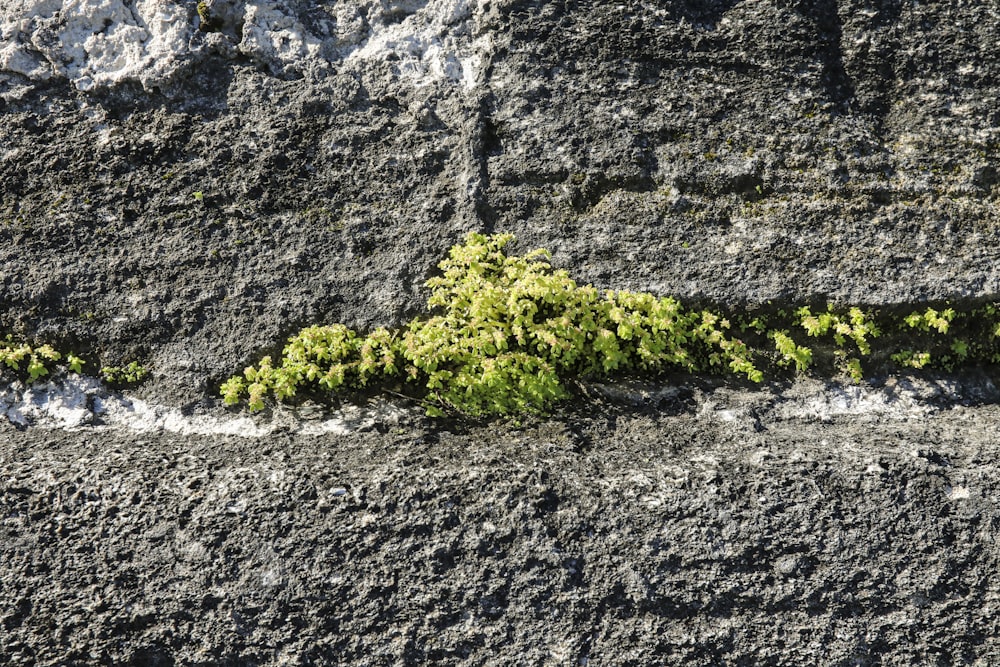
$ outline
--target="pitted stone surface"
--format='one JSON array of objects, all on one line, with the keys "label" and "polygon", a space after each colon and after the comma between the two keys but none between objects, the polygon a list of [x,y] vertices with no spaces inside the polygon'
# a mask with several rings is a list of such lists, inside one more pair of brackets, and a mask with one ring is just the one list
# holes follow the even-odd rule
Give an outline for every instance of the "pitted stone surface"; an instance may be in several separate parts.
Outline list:
[{"label": "pitted stone surface", "polygon": [[422,311],[433,266],[467,231],[514,231],[520,251],[545,246],[578,281],[754,309],[831,301],[884,307],[950,300],[968,305],[997,299],[1000,183],[1000,14],[992,3],[830,0],[551,2],[508,0],[297,1],[15,0],[0,10],[0,332],[76,351],[111,366],[138,359],[152,370],[149,382],[125,398],[86,386],[73,394],[6,384],[0,394],[0,564],[0,659],[16,664],[487,664],[996,664],[996,392],[989,368],[963,379],[894,377],[861,389],[813,381],[753,394],[744,387],[593,387],[590,400],[549,422],[481,427],[368,415],[360,405],[253,420],[221,409],[216,386],[307,323],[397,326]]},{"label": "pitted stone surface", "polygon": [[468,231],[514,231],[523,249],[546,246],[580,281],[738,306],[834,301],[880,305],[940,300],[983,301],[1000,293],[997,268],[1000,124],[990,105],[1000,85],[997,12],[987,4],[723,3],[550,3],[455,0],[390,3],[207,2],[205,22],[194,4],[164,0],[55,3],[47,0],[9,4],[0,16],[0,81],[5,117],[0,168],[4,329],[100,343],[109,358],[151,357],[161,371],[159,386],[171,400],[199,400],[211,382],[271,348],[301,323],[339,321],[359,328],[400,324],[423,307],[422,283],[444,252]]}]

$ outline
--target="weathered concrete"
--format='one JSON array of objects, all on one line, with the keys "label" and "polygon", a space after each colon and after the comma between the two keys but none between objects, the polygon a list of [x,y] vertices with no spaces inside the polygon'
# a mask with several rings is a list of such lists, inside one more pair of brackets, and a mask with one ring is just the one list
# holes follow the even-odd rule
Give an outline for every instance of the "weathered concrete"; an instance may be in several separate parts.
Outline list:
[{"label": "weathered concrete", "polygon": [[[952,391],[912,400],[935,408],[899,417],[866,404],[822,422],[807,416],[845,399],[834,386],[807,400],[779,388],[747,395],[732,387],[636,407],[589,398],[585,408],[524,429],[374,420],[368,431],[311,436],[278,420],[245,440],[213,430],[225,414],[213,399],[217,382],[309,322],[398,325],[424,307],[422,284],[446,249],[471,230],[515,232],[520,250],[546,246],[580,281],[742,306],[827,299],[876,305],[996,299],[1000,149],[1000,13],[990,3],[889,1],[545,2],[468,0],[299,2],[212,0],[204,6],[171,0],[22,0],[0,10],[0,330],[79,351],[97,364],[142,360],[154,375],[136,394],[160,419],[142,436],[130,416],[106,428],[91,416],[77,431],[8,428],[0,434],[0,490],[4,504],[0,656],[17,663],[385,664],[450,663],[603,664],[991,664],[997,661],[995,614],[995,393],[985,372]],[[729,422],[698,417],[725,394]]]}]

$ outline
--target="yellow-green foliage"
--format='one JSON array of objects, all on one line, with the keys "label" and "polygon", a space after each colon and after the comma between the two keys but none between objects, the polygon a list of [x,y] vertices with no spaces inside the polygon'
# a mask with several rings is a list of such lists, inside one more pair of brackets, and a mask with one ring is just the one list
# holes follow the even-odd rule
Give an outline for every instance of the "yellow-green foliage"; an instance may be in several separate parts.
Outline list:
[{"label": "yellow-green foliage", "polygon": [[62,359],[67,370],[74,373],[80,373],[85,362],[79,357],[71,353],[63,355],[49,345],[44,345],[34,348],[26,344],[15,342],[10,336],[6,340],[0,341],[0,364],[16,373],[25,372],[32,381],[37,380],[43,376],[47,375],[56,368],[57,363]]},{"label": "yellow-green foliage", "polygon": [[[22,342],[17,342],[9,335],[6,339],[0,341],[0,371],[7,370],[19,375],[25,380],[36,381],[45,376],[56,373],[67,373],[82,374],[86,361],[74,353],[60,353],[53,346],[46,344],[35,347]],[[143,380],[149,371],[135,361],[125,366],[119,367],[107,366],[101,369],[101,378],[110,384],[117,385],[133,384]]]},{"label": "yellow-green foliage", "polygon": [[775,347],[780,355],[779,365],[786,366],[794,363],[797,370],[801,372],[806,370],[812,364],[812,352],[809,348],[797,345],[793,339],[788,335],[788,331],[775,331],[770,334],[775,343]]},{"label": "yellow-green foliage", "polygon": [[[916,311],[902,318],[901,329],[928,347],[922,351],[903,350],[891,355],[891,359],[900,366],[919,369],[933,365],[949,369],[968,358],[972,349],[967,338],[956,337],[955,325],[965,324],[989,330],[988,338],[995,338],[997,327],[994,323],[996,312],[994,307],[988,306],[980,311],[974,311],[970,313],[959,313],[950,307],[940,311],[929,307],[922,312]],[[992,346],[990,342],[985,343],[980,342],[974,345],[982,351]],[[984,316],[988,319],[986,324],[977,321]],[[967,331],[958,333],[967,335],[974,332]]]},{"label": "yellow-green foliage", "polygon": [[[850,355],[843,349],[849,339],[853,341],[860,355],[864,356],[871,354],[871,344],[868,338],[876,338],[881,334],[872,315],[856,307],[850,307],[845,314],[836,313],[831,303],[825,312],[813,314],[809,307],[802,307],[795,311],[802,327],[810,337],[832,336],[837,349],[834,354],[840,369],[857,383],[864,379],[860,359]],[[799,365],[799,370],[804,370],[803,366]]]},{"label": "yellow-green foliage", "polygon": [[514,236],[470,234],[439,266],[441,275],[428,281],[430,317],[414,320],[399,333],[380,328],[365,338],[341,325],[308,328],[290,338],[277,365],[268,357],[222,385],[222,394],[229,405],[246,396],[251,410],[261,410],[268,392],[280,399],[293,396],[301,385],[328,390],[364,386],[372,380],[399,377],[420,387],[431,415],[450,409],[468,415],[506,414],[539,412],[568,395],[564,378],[633,369],[653,371],[671,367],[693,370],[717,367],[740,373],[757,382],[763,379],[744,343],[728,335],[729,321],[710,311],[685,309],[676,299],[622,291],[599,292],[595,287],[577,285],[564,270],[552,270],[547,251],[536,250],[523,256],[507,256],[504,251]]},{"label": "yellow-green foliage", "polygon": [[871,351],[871,347],[868,337],[875,338],[881,334],[871,315],[856,307],[850,308],[845,315],[836,314],[831,303],[826,312],[814,315],[808,307],[799,308],[796,312],[801,321],[801,325],[810,337],[819,337],[830,333],[838,347],[843,347],[848,339],[854,341],[861,355],[868,355]]},{"label": "yellow-green foliage", "polygon": [[[320,391],[357,390],[373,383],[410,385],[433,415],[451,411],[469,415],[537,413],[568,396],[567,379],[629,371],[652,373],[672,369],[701,372],[714,369],[738,374],[758,383],[764,377],[755,360],[804,372],[816,365],[829,365],[831,349],[833,366],[856,381],[864,379],[860,357],[872,355],[872,343],[884,330],[903,331],[909,341],[929,346],[923,352],[882,350],[879,356],[905,368],[922,368],[933,363],[948,368],[957,361],[1000,359],[1000,309],[993,305],[963,313],[930,308],[904,316],[880,316],[857,307],[839,308],[832,305],[817,313],[807,306],[773,315],[744,315],[736,318],[756,353],[732,334],[729,319],[715,311],[685,308],[676,298],[624,291],[602,291],[578,284],[563,270],[554,270],[544,249],[513,257],[504,253],[514,236],[469,234],[439,265],[440,275],[427,281],[429,314],[394,332],[381,328],[363,336],[341,324],[309,327],[290,337],[278,361],[267,357],[221,385],[226,404],[236,404],[245,398],[251,411],[263,410],[267,396],[287,400],[301,390]],[[796,339],[817,338],[819,357]]]},{"label": "yellow-green foliage", "polygon": [[929,352],[915,352],[911,350],[904,350],[890,356],[892,361],[900,366],[921,369],[931,363],[931,356]]},{"label": "yellow-green foliage", "polygon": [[911,328],[917,329],[921,331],[927,332],[933,329],[942,334],[948,333],[950,324],[957,314],[952,307],[939,312],[932,308],[927,308],[924,313],[914,312],[904,318],[905,324]]},{"label": "yellow-green foliage", "polygon": [[101,368],[101,376],[104,381],[113,385],[126,385],[140,383],[148,374],[148,369],[141,365],[137,361],[133,361],[124,366],[106,366]]}]

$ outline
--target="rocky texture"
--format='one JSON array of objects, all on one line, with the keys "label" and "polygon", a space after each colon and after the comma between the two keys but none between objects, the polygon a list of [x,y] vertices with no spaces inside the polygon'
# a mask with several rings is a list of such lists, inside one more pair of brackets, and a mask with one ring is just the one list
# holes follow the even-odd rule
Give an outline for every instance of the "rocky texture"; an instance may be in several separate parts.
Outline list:
[{"label": "rocky texture", "polygon": [[[445,250],[469,231],[514,231],[522,249],[544,246],[581,281],[746,307],[830,299],[889,307],[933,300],[990,301],[997,295],[1000,45],[1000,17],[989,3],[828,0],[553,2],[462,0],[279,2],[136,0],[19,0],[0,10],[0,330],[84,353],[93,365],[140,359],[154,374],[135,396],[176,419],[223,415],[213,396],[217,383],[306,323],[339,321],[357,328],[399,324],[423,308],[422,283]],[[700,408],[617,407],[602,420],[578,413],[519,432],[503,425],[453,432],[421,422],[339,437],[268,431],[246,441],[188,431],[138,436],[128,428],[4,431],[0,483],[4,505],[2,650],[7,661],[266,664],[369,660],[367,664],[493,662],[647,664],[661,656],[697,664],[989,664],[996,661],[995,595],[993,393],[979,377],[977,407],[897,422],[876,410],[817,424],[790,407],[791,421],[761,419],[761,407],[734,412],[728,425],[693,418]],[[763,393],[758,400],[781,407],[792,399]]]},{"label": "rocky texture", "polygon": [[979,299],[996,295],[998,122],[991,104],[998,87],[997,16],[988,5],[735,2],[673,4],[484,2],[208,3],[206,24],[189,2],[25,3],[4,10],[2,193],[3,328],[58,339],[112,359],[150,358],[166,398],[197,401],[214,382],[308,321],[341,321],[357,327],[399,323],[422,307],[420,285],[442,253],[468,230],[511,230],[526,248],[545,246],[582,281],[736,305],[813,299],[888,304],[930,299]]},{"label": "rocky texture", "polygon": [[[151,358],[173,400],[197,400],[225,373],[305,322],[341,319],[360,325],[397,322],[421,304],[416,292],[444,249],[478,224],[468,194],[477,175],[469,139],[475,130],[466,85],[477,69],[469,5],[437,2],[372,7],[347,3],[292,12],[263,3],[239,8],[214,2],[211,11],[230,16],[217,32],[201,32],[193,6],[143,2],[127,13],[112,3],[96,6],[88,23],[70,11],[8,10],[9,62],[33,57],[50,76],[28,78],[8,67],[0,232],[6,241],[2,325],[15,333],[62,338],[108,359]],[[148,68],[149,46],[111,63],[93,49],[152,13],[182,10],[190,26],[159,52],[158,67]],[[295,38],[319,44],[302,22],[328,29],[319,48],[275,56],[270,45]],[[80,26],[112,21],[106,33],[89,35]],[[149,43],[166,44],[148,25]]]},{"label": "rocky texture", "polygon": [[1000,657],[998,551],[996,407],[959,408],[912,417],[902,414],[820,420],[782,418],[762,406],[761,394],[720,390],[665,399],[647,413],[607,403],[530,427],[443,428],[412,420],[387,430],[326,437],[275,435],[264,440],[146,434],[114,444],[83,429],[54,438],[37,429],[2,441],[0,569],[0,657],[13,664],[389,665],[874,664],[990,665]]}]

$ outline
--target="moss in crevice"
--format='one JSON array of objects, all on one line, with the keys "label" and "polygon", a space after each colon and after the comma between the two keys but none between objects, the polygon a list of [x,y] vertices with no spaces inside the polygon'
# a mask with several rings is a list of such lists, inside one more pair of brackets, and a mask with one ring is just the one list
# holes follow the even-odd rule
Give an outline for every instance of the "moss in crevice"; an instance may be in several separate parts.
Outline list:
[{"label": "moss in crevice", "polygon": [[308,327],[290,338],[277,362],[269,356],[224,383],[221,390],[227,405],[246,399],[252,412],[264,408],[266,396],[289,400],[301,391],[335,392],[379,386],[419,398],[432,416],[453,412],[473,416],[545,412],[553,403],[571,396],[567,385],[575,379],[625,373],[654,374],[670,370],[734,373],[759,383],[768,374],[796,372],[840,373],[862,382],[868,360],[903,368],[932,365],[951,369],[957,364],[997,360],[1000,311],[991,303],[963,312],[925,307],[905,313],[829,305],[825,308],[806,306],[754,316],[708,308],[687,308],[674,298],[576,285],[565,270],[553,270],[546,250],[536,250],[519,257],[504,253],[513,236],[470,234],[439,266],[442,274],[428,281],[430,314],[397,331],[380,328],[365,336],[342,325]]},{"label": "moss in crevice", "polygon": [[121,387],[132,386],[140,383],[147,377],[149,372],[147,368],[136,361],[134,361],[122,366],[104,366],[101,370],[101,376],[104,382],[114,387]]},{"label": "moss in crevice", "polygon": [[[25,342],[16,340],[11,335],[0,341],[0,376],[6,373],[26,382],[35,382],[47,377],[56,377],[70,374],[84,375],[84,367],[89,363],[74,352],[59,352],[50,344],[33,346]],[[135,385],[143,381],[148,374],[148,369],[134,361],[123,366],[104,366],[100,372],[100,378],[109,385],[120,388]]]}]

